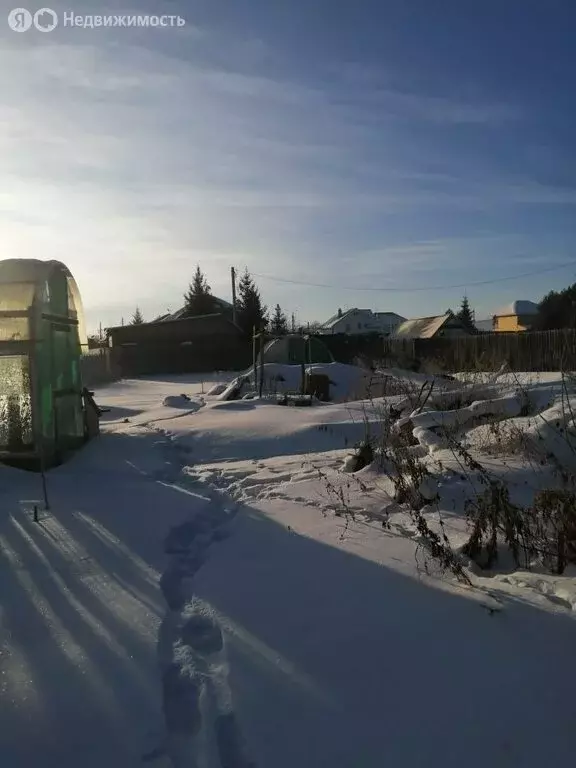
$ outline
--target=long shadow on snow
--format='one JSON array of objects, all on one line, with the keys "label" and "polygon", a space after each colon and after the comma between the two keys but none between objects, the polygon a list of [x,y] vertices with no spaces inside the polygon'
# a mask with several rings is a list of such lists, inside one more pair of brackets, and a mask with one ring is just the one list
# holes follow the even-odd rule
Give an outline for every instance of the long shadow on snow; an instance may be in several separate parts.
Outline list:
[{"label": "long shadow on snow", "polygon": [[[22,762],[29,768],[51,763],[64,765],[71,751],[78,751],[86,768],[128,766],[139,760],[143,733],[157,720],[159,705],[154,688],[157,666],[152,656],[157,625],[161,614],[156,574],[150,566],[163,568],[162,540],[174,524],[189,519],[199,500],[170,490],[138,472],[116,464],[125,454],[132,460],[128,446],[138,441],[123,438],[96,442],[69,464],[47,476],[52,508],[40,525],[31,522],[24,509],[0,520],[3,548],[1,562],[1,618],[8,649],[8,663],[1,657],[3,691],[14,691],[13,701],[23,700],[7,712],[0,741],[0,754],[8,766]],[[30,475],[17,491],[29,499],[34,484]],[[91,567],[107,574],[104,580],[92,576]],[[77,545],[82,545],[89,557],[79,559]],[[20,672],[9,659],[19,659]],[[10,500],[16,511],[19,503]]]},{"label": "long shadow on snow", "polygon": [[[383,765],[483,767],[489,758],[494,764],[526,768],[557,760],[567,760],[573,749],[571,704],[574,684],[571,674],[576,625],[566,617],[509,602],[504,613],[492,617],[471,600],[439,590],[343,551],[286,530],[257,511],[246,507],[234,524],[233,537],[211,549],[210,558],[195,579],[196,593],[217,609],[229,641],[232,685],[239,714],[258,764],[284,768],[332,765],[341,768],[379,768]],[[160,537],[119,523],[112,510],[104,512],[105,523],[125,545],[149,563],[157,563]],[[198,500],[151,482],[149,493],[167,509],[195,511]]]},{"label": "long shadow on snow", "polygon": [[[156,616],[150,611],[148,606],[114,579],[103,578],[91,564],[98,562],[91,556],[86,563],[75,562],[66,557],[58,546],[45,537],[39,527],[25,518],[21,521],[14,520],[13,532],[6,531],[5,540],[19,556],[25,568],[37,576],[38,591],[42,593],[54,613],[81,647],[86,649],[90,643],[94,654],[102,654],[103,667],[110,671],[116,664],[118,673],[131,669],[135,679],[139,677],[139,670],[149,665],[153,654],[153,645],[141,630],[143,623],[145,627],[153,626]],[[150,695],[150,690],[145,687],[144,691]]]},{"label": "long shadow on snow", "polygon": [[[55,515],[77,533],[83,517],[96,521],[107,530],[108,546],[114,549],[116,540],[120,541],[150,567],[161,573],[167,561],[161,543],[172,527],[188,520],[201,507],[210,501],[197,495],[183,494],[157,481],[177,480],[181,468],[169,461],[163,449],[166,439],[162,434],[150,432],[138,435],[106,434],[84,449],[66,465],[48,475],[48,487]],[[69,498],[71,477],[78,489],[73,504]],[[124,556],[129,554],[125,549]]]},{"label": "long shadow on snow", "polygon": [[117,421],[126,418],[133,418],[140,415],[143,411],[143,408],[130,408],[123,406],[107,406],[107,410],[100,416],[100,421],[104,423]]},{"label": "long shadow on snow", "polygon": [[440,589],[288,530],[251,507],[240,513],[232,537],[217,548],[197,578],[197,594],[216,608],[229,638],[232,684],[248,742],[253,746],[257,763],[282,768],[329,765],[341,768],[380,768],[385,765],[483,768],[486,764],[536,768],[546,761],[567,759],[573,748],[573,719],[570,706],[575,678],[571,673],[576,622],[509,600],[503,613],[492,616],[476,602]]},{"label": "long shadow on snow", "polygon": [[[54,561],[43,559],[29,542],[14,529],[3,532],[3,559],[1,571],[3,627],[9,632],[8,643],[16,654],[25,660],[29,672],[25,682],[37,693],[28,695],[20,706],[6,708],[0,752],[8,765],[24,764],[29,768],[51,764],[65,764],[71,753],[81,754],[83,765],[98,768],[109,755],[118,756],[120,766],[133,758],[135,728],[141,719],[152,717],[151,695],[139,678],[139,658],[121,658],[85,619],[91,616],[97,624],[103,617],[103,610],[98,615],[86,594],[63,590],[55,578]],[[81,615],[71,600],[76,596],[83,601],[85,610]],[[18,565],[6,562],[7,552],[18,559]],[[3,670],[3,681],[14,673],[9,666]],[[122,648],[122,640],[116,633],[115,640]]]}]

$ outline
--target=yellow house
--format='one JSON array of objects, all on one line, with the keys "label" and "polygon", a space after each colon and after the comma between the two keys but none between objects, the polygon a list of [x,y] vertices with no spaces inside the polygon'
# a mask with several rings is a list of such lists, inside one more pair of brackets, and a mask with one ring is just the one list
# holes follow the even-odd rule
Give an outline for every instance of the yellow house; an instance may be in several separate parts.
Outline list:
[{"label": "yellow house", "polygon": [[498,332],[519,332],[532,330],[536,323],[538,317],[539,311],[538,305],[533,302],[526,300],[517,300],[498,311],[493,318],[493,331]]}]

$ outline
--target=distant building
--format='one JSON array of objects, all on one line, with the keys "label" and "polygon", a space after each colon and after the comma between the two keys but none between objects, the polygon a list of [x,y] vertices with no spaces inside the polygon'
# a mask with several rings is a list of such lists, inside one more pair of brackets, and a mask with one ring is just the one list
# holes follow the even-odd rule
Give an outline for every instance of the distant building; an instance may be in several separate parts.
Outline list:
[{"label": "distant building", "polygon": [[[227,301],[217,297],[212,297],[214,308],[214,313],[223,314],[231,318],[233,311],[233,305]],[[189,317],[186,307],[183,307],[172,313],[169,312],[158,317],[153,321],[154,323],[159,322],[163,322],[183,319]]]},{"label": "distant building", "polygon": [[325,323],[318,328],[319,332],[325,334],[343,334],[354,335],[375,333],[390,334],[406,319],[393,312],[374,312],[369,309],[352,308],[343,312],[341,309]]},{"label": "distant building", "polygon": [[479,333],[489,333],[493,331],[493,318],[489,318],[483,320],[475,321],[474,324]]},{"label": "distant building", "polygon": [[446,338],[470,335],[470,331],[466,328],[457,316],[452,313],[447,313],[443,315],[405,320],[398,328],[391,337],[395,339],[421,339]]},{"label": "distant building", "polygon": [[493,330],[496,332],[520,332],[533,330],[537,322],[539,313],[539,309],[538,305],[531,301],[525,300],[517,300],[499,310],[493,317]]},{"label": "distant building", "polygon": [[248,366],[251,356],[251,346],[243,337],[242,331],[224,313],[214,314],[173,319],[164,317],[154,322],[108,328],[107,335],[124,376],[134,375],[241,369]]},{"label": "distant building", "polygon": [[374,315],[377,321],[379,328],[382,333],[391,334],[398,328],[401,323],[405,322],[406,318],[395,313],[391,312],[375,312]]}]

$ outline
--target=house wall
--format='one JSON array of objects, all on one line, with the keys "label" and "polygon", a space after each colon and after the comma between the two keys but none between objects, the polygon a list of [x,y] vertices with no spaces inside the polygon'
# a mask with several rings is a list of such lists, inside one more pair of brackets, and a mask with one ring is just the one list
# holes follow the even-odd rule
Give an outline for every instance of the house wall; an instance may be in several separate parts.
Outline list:
[{"label": "house wall", "polygon": [[402,324],[403,320],[402,318],[396,318],[388,316],[380,316],[375,312],[374,317],[380,333],[391,334]]},{"label": "house wall", "polygon": [[153,323],[146,323],[139,325],[128,325],[110,329],[109,334],[113,347],[128,343],[142,343],[146,342],[155,343],[164,341],[177,343],[216,335],[233,339],[241,339],[241,331],[234,326],[222,315]]},{"label": "house wall", "polygon": [[335,322],[330,332],[334,334],[344,334],[357,335],[375,333],[391,333],[400,323],[400,321],[394,323],[388,318],[381,318],[371,311],[365,311],[357,310],[346,314],[339,320]]},{"label": "house wall", "polygon": [[496,316],[495,321],[494,330],[498,332],[519,332],[531,330],[535,323],[536,319],[535,315],[525,316],[509,315],[507,316]]},{"label": "house wall", "polygon": [[249,365],[252,355],[252,341],[244,338],[240,330],[221,316],[207,316],[202,318],[194,318],[114,328],[109,330],[114,358],[118,363],[123,377],[136,375],[199,372],[219,370],[241,370]]},{"label": "house wall", "polygon": [[373,320],[371,313],[356,311],[345,315],[334,324],[332,332],[336,334],[340,333],[355,334],[360,334],[373,332],[378,329],[374,327]]},{"label": "house wall", "polygon": [[250,365],[252,358],[252,346],[250,341],[245,339],[232,339],[228,336],[212,335],[185,342],[162,341],[150,342],[130,343],[112,348],[113,358],[119,368],[122,378],[143,375],[173,374],[244,370]]}]

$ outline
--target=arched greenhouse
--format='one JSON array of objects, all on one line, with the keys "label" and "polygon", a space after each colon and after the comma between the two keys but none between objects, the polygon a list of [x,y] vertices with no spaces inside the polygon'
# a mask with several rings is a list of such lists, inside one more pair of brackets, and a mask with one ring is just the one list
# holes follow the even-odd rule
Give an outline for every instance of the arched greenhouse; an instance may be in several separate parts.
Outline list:
[{"label": "arched greenhouse", "polygon": [[58,261],[43,261],[32,259],[9,259],[0,261],[0,456],[11,461],[36,462],[49,466],[58,462],[67,452],[84,443],[85,426],[80,365],[81,345],[87,343],[81,300],[74,278],[66,266]]}]

